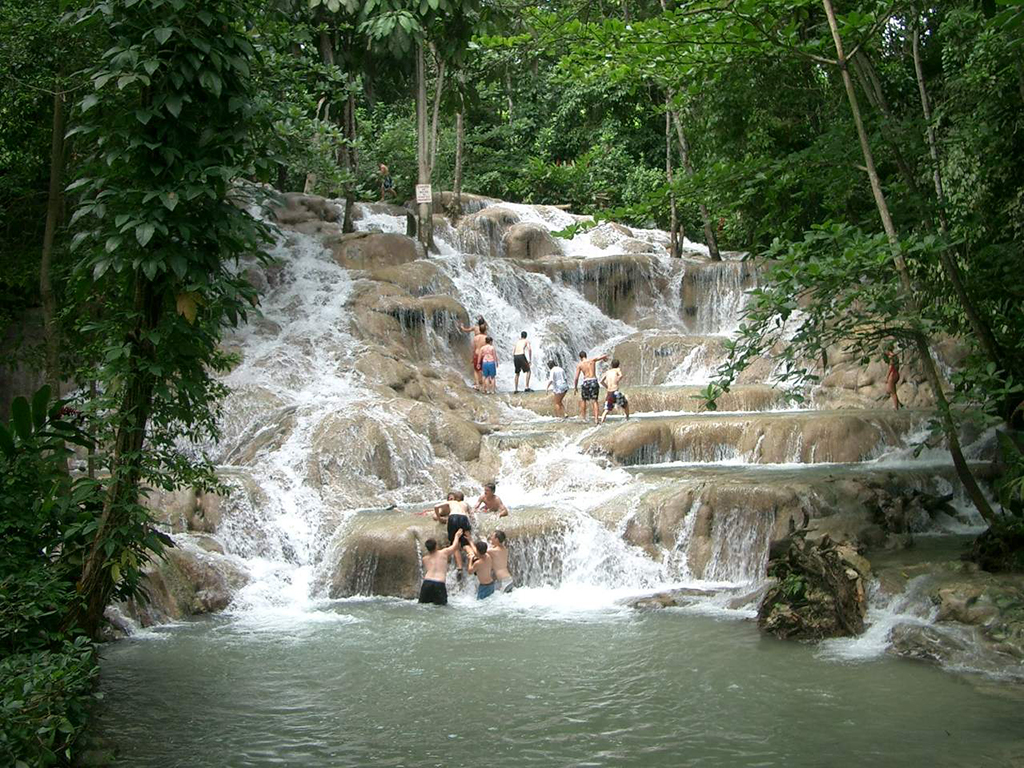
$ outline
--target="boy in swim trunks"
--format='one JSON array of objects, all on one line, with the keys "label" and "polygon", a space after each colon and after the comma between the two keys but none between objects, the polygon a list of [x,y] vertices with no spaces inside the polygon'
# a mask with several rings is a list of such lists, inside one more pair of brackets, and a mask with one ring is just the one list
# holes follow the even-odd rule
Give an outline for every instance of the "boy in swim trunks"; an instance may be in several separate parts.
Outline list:
[{"label": "boy in swim trunks", "polygon": [[603,375],[601,380],[607,390],[604,412],[601,415],[599,423],[603,423],[611,411],[618,405],[622,407],[627,420],[629,419],[629,402],[619,388],[621,379],[623,375],[618,358],[611,361],[611,368]]},{"label": "boy in swim trunks", "polygon": [[548,361],[549,375],[549,380],[547,386],[553,393],[553,397],[555,416],[560,418],[564,418],[566,414],[563,406],[563,400],[568,389],[567,378],[564,370],[554,360]]},{"label": "boy in swim trunks", "polygon": [[[588,359],[586,352],[582,351],[579,354],[580,361],[577,366],[574,382],[574,390],[579,391],[581,396],[580,416],[583,421],[587,422],[586,407],[587,402],[591,400],[595,424],[598,420],[598,399],[600,391],[600,387],[596,372],[596,366],[597,362],[608,359],[606,354]],[[583,382],[579,387],[581,376]]]},{"label": "boy in swim trunks", "polygon": [[496,393],[497,352],[493,345],[493,338],[488,335],[485,339],[485,343],[479,350],[479,355],[481,366],[481,372],[483,379],[483,391],[486,393]]},{"label": "boy in swim trunks", "polygon": [[524,392],[532,392],[529,386],[530,382],[532,357],[532,349],[530,343],[527,339],[527,332],[522,330],[520,339],[515,342],[513,353],[513,359],[515,372],[514,387],[515,392],[518,393],[519,376],[521,372],[525,374]]},{"label": "boy in swim trunks", "polygon": [[488,552],[487,542],[479,541],[474,544],[470,541],[468,545],[471,555],[468,569],[470,574],[474,574],[478,577],[477,599],[482,600],[492,595],[496,587],[492,560]]},{"label": "boy in swim trunks", "polygon": [[506,534],[500,530],[495,530],[488,540],[488,554],[491,558],[494,575],[496,582],[496,591],[503,592],[510,592],[513,588],[513,580],[508,568],[508,551],[505,546]]},{"label": "boy in swim trunks", "polygon": [[446,606],[447,601],[446,576],[449,556],[458,550],[463,531],[457,530],[455,536],[455,541],[444,549],[438,549],[436,540],[432,538],[428,539],[423,543],[428,553],[422,559],[424,570],[424,576],[418,600],[419,603],[429,603]]},{"label": "boy in swim trunks", "polygon": [[[466,538],[470,537],[471,529],[468,504],[464,500],[464,494],[460,491],[450,491],[448,500],[449,513],[446,520],[448,539],[450,544],[454,542],[456,533],[461,530]],[[454,552],[454,557],[457,570],[457,577],[461,579],[462,571],[462,561],[461,548],[457,548]]]},{"label": "boy in swim trunks", "polygon": [[484,346],[487,330],[487,324],[482,316],[477,319],[475,325],[467,327],[459,326],[461,331],[472,334],[471,341],[472,348],[471,361],[471,365],[474,377],[475,388],[480,389],[482,385],[482,378],[478,354],[480,347]]}]

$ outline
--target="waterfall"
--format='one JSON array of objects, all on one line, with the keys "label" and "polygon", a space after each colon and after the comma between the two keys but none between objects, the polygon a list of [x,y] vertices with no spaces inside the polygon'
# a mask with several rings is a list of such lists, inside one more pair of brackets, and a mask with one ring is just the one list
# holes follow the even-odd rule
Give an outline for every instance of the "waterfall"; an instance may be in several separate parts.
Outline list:
[{"label": "waterfall", "polygon": [[[823,518],[846,508],[864,510],[864,499],[884,487],[945,492],[952,489],[939,453],[915,457],[910,449],[927,416],[916,412],[794,410],[766,387],[774,362],[764,361],[728,395],[733,411],[700,414],[689,390],[712,381],[758,276],[756,263],[733,257],[711,263],[699,245],[686,242],[684,259],[669,258],[667,233],[604,223],[566,241],[550,236],[581,219],[560,209],[478,200],[457,225],[435,224],[436,254],[406,263],[345,268],[336,252],[344,237],[333,223],[280,230],[267,270],[249,269],[263,293],[260,317],[225,337],[225,347],[240,354],[240,363],[223,378],[232,391],[223,404],[221,440],[207,448],[234,492],[207,527],[225,562],[248,575],[227,609],[236,616],[316,616],[323,599],[353,595],[414,596],[424,540],[444,534],[418,511],[458,488],[473,502],[484,481],[495,480],[510,517],[477,516],[476,536],[507,528],[511,568],[520,585],[510,605],[609,606],[624,596],[687,586],[716,590],[761,581],[771,542],[808,508]],[[637,402],[659,403],[655,413],[635,413],[627,424],[618,413],[602,427],[552,420],[547,399],[539,393],[523,399],[474,395],[467,337],[458,325],[485,316],[499,355],[498,390],[513,390],[512,344],[526,330],[533,349],[532,390],[544,390],[549,359],[562,364],[571,382],[579,351],[621,358],[625,392]],[[408,216],[396,206],[357,205],[357,230],[405,235]],[[978,522],[965,512],[955,518],[919,521],[923,529],[967,529]],[[469,599],[468,586],[449,578],[455,599]]]}]

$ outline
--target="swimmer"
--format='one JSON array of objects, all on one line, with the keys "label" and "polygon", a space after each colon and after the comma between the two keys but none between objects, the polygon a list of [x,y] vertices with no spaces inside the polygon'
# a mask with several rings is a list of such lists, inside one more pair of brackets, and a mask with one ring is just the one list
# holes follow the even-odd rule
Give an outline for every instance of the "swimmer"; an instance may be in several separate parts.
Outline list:
[{"label": "swimmer", "polygon": [[[454,542],[454,537],[457,531],[461,530],[468,540],[471,530],[471,525],[469,515],[469,505],[464,500],[464,494],[460,491],[451,491],[449,495],[451,499],[448,503],[449,513],[446,520],[448,539],[450,544]],[[457,548],[454,553],[455,564],[458,571],[457,578],[462,578],[462,560],[461,549]]]},{"label": "swimmer", "polygon": [[482,379],[478,353],[480,348],[484,345],[487,333],[487,323],[482,316],[477,318],[476,324],[468,327],[459,326],[460,330],[472,334],[471,339],[472,352],[471,353],[471,365],[474,377],[475,388],[480,389],[482,385]]}]

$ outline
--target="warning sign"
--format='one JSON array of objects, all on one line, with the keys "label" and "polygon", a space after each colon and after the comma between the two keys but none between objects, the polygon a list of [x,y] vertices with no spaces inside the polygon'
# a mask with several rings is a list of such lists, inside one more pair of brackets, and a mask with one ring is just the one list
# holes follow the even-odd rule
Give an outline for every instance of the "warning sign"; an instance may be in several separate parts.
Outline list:
[{"label": "warning sign", "polygon": [[417,184],[415,188],[416,192],[416,203],[432,203],[432,186],[429,184]]}]

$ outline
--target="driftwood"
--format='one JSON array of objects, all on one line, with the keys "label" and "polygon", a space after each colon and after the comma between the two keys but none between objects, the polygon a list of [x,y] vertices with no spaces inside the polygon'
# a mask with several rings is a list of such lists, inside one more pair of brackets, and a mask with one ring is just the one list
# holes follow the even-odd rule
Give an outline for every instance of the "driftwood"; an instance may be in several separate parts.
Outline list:
[{"label": "driftwood", "polygon": [[758,626],[763,631],[783,639],[812,640],[857,635],[863,632],[866,607],[862,573],[845,556],[854,557],[853,550],[846,545],[837,545],[826,535],[817,542],[806,541],[807,529],[803,528],[792,533],[783,546],[778,546],[768,565],[768,575],[776,580],[768,590],[758,612]]}]

